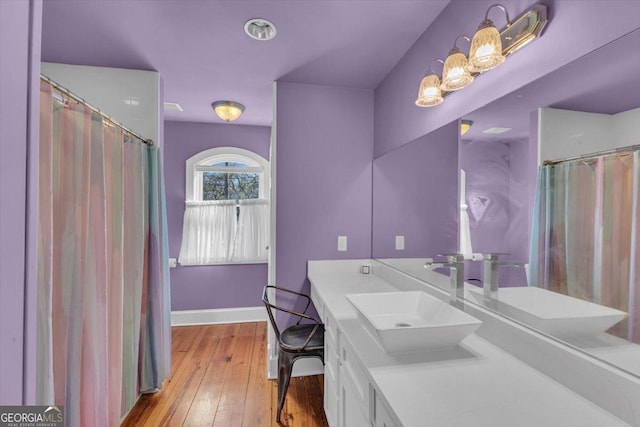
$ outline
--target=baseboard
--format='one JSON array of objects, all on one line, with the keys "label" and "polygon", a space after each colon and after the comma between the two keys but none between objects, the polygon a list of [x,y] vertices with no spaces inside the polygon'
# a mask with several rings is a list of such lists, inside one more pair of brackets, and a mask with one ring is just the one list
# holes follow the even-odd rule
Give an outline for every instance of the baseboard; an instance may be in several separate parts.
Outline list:
[{"label": "baseboard", "polygon": [[210,309],[202,310],[183,310],[171,312],[171,326],[181,326],[215,324],[237,323],[267,321],[267,313],[265,307],[242,307],[240,308]]}]

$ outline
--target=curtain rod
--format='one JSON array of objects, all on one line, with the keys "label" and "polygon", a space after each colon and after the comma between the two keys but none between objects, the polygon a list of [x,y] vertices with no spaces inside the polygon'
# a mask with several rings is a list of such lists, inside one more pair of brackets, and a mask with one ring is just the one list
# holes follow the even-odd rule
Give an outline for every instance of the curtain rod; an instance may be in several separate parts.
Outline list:
[{"label": "curtain rod", "polygon": [[150,146],[155,146],[154,141],[144,137],[120,123],[112,117],[90,104],[85,100],[46,76],[40,73],[40,79],[52,85],[53,88],[77,102],[91,109],[93,112],[98,114],[105,120],[120,128],[127,133],[137,138],[142,142]]},{"label": "curtain rod", "polygon": [[585,160],[607,155],[628,152],[626,151],[632,152],[640,149],[640,145],[633,145],[631,146],[623,147],[614,149],[606,150],[594,153],[587,154],[563,159],[553,160],[547,160],[543,162],[543,166],[553,165],[564,162],[579,160]]}]

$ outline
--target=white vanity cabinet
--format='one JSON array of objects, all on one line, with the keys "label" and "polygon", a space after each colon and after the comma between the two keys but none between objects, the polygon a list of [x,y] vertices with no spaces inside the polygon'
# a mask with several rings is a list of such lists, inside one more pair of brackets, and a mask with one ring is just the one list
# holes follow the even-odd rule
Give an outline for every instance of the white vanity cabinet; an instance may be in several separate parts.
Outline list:
[{"label": "white vanity cabinet", "polygon": [[391,410],[387,406],[381,399],[379,393],[372,389],[373,396],[372,401],[374,407],[372,412],[374,420],[372,424],[375,427],[397,427],[397,424],[393,420],[391,414]]},{"label": "white vanity cabinet", "polygon": [[[370,425],[365,415],[363,405],[365,387],[362,383],[363,375],[363,368],[357,365],[351,349],[347,349],[341,342],[341,333],[336,320],[312,287],[311,292],[311,298],[325,327],[324,374],[324,410],[330,427],[365,426]],[[359,374],[355,380],[354,370]]]},{"label": "white vanity cabinet", "polygon": [[393,427],[397,426],[391,420],[390,412],[379,398],[374,386],[370,380],[365,367],[360,363],[352,346],[345,338],[336,319],[312,287],[311,296],[313,302],[325,327],[324,407],[325,413],[330,427]]},{"label": "white vanity cabinet", "polygon": [[337,323],[322,301],[318,296],[314,287],[312,287],[310,296],[313,303],[325,328],[324,341],[324,408],[326,417],[330,427],[338,427],[340,418],[340,409],[339,404],[341,391],[339,387],[339,349],[338,345],[340,332],[337,327]]},{"label": "white vanity cabinet", "polygon": [[340,374],[340,360],[338,350],[338,345],[340,338],[340,332],[337,327],[335,320],[330,314],[327,314],[323,322],[325,325],[325,350],[324,357],[325,361],[324,378],[324,407],[328,422],[331,427],[338,427],[340,394],[339,382]]},{"label": "white vanity cabinet", "polygon": [[339,414],[340,422],[338,427],[361,426],[367,426],[371,425],[369,417],[370,413],[370,395],[372,387],[370,383],[364,367],[360,363],[356,357],[353,349],[344,338],[340,343],[339,362],[339,380],[340,391]]},{"label": "white vanity cabinet", "polygon": [[[495,344],[474,333],[466,337],[461,345],[446,351],[389,355],[363,325],[353,304],[347,295],[415,290],[418,285],[405,275],[397,275],[386,267],[376,264],[377,274],[361,274],[360,267],[367,261],[359,260],[310,261],[308,274],[311,284],[311,297],[325,326],[325,386],[324,407],[330,427],[415,427],[434,426],[463,427],[468,426],[493,427],[562,425],[568,427],[639,426],[636,416],[631,423],[619,419],[549,378]],[[476,309],[486,322],[486,328],[496,328],[494,335],[501,339],[505,329],[513,327]],[[507,336],[523,344],[529,337],[528,332],[514,326]],[[636,389],[629,388],[621,391],[613,388],[615,398],[634,397],[631,402],[638,402]],[[547,344],[543,346],[537,342],[525,345],[533,351],[549,348]],[[627,414],[634,415],[634,407]]]}]

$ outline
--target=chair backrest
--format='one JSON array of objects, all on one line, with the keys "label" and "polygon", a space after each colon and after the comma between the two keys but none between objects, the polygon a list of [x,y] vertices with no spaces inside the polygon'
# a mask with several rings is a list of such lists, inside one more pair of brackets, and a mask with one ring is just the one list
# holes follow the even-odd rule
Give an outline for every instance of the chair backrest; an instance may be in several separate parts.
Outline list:
[{"label": "chair backrest", "polygon": [[276,335],[277,340],[280,341],[280,332],[276,323],[274,314],[272,310],[274,309],[279,310],[280,308],[270,303],[268,296],[269,289],[273,288],[275,291],[275,286],[266,285],[263,290],[262,300],[264,304],[267,311],[270,322],[274,331]]},{"label": "chair backrest", "polygon": [[[272,310],[281,311],[292,315],[298,318],[296,325],[300,325],[303,320],[317,324],[321,324],[318,320],[305,313],[311,304],[311,300],[309,296],[305,294],[285,288],[271,285],[264,286],[262,299],[268,313],[271,324],[278,339],[280,342],[280,333]],[[273,304],[269,299],[269,291],[270,289],[292,295],[302,298],[307,301],[303,311],[299,312]]]}]

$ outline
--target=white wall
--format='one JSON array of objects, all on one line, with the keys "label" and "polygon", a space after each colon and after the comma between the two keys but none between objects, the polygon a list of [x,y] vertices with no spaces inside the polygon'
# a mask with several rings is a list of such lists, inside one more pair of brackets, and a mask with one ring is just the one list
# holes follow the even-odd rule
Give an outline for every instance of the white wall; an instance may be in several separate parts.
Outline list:
[{"label": "white wall", "polygon": [[615,135],[618,146],[627,146],[640,144],[640,107],[629,111],[619,113],[613,116],[612,117],[613,130]]},{"label": "white wall", "polygon": [[548,108],[540,108],[539,113],[539,126],[538,130],[539,140],[539,164],[547,160],[554,160],[573,157],[611,149],[624,147],[640,143],[640,108],[623,112],[613,115],[581,112]]},{"label": "white wall", "polygon": [[161,144],[160,135],[160,121],[161,107],[159,74],[154,71],[148,71],[72,65],[49,63],[41,63],[41,73],[85,100],[94,107],[98,108],[124,125],[142,136],[151,139],[157,144]]}]

